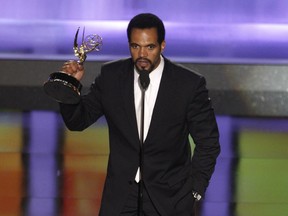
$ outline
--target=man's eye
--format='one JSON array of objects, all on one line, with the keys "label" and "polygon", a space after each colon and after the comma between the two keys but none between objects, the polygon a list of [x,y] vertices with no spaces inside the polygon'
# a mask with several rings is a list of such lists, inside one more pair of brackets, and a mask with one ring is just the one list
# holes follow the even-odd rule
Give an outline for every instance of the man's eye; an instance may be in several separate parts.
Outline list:
[{"label": "man's eye", "polygon": [[140,46],[136,45],[133,44],[129,46],[133,49],[136,49]]},{"label": "man's eye", "polygon": [[153,50],[155,47],[155,45],[149,45],[148,48],[149,50]]}]

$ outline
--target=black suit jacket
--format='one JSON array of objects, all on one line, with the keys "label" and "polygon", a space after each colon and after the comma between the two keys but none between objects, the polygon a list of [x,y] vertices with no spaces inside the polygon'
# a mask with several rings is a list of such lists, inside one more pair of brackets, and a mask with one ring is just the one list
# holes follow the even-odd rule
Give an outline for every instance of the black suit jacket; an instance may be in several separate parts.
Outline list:
[{"label": "black suit jacket", "polygon": [[[143,181],[156,207],[163,216],[181,216],[182,213],[177,212],[177,204],[187,195],[191,195],[192,188],[203,196],[215,167],[216,159],[220,151],[218,129],[214,114],[205,84],[205,79],[200,75],[181,66],[174,64],[165,58],[165,65],[148,133],[144,145]],[[122,209],[134,180],[139,163],[140,142],[137,127],[134,102],[134,79],[133,62],[130,58],[104,64],[99,75],[91,86],[90,92],[82,98],[80,103],[76,105],[60,105],[63,118],[69,130],[83,130],[95,122],[100,116],[105,115],[109,130],[109,136],[110,152],[107,171],[107,175],[104,188],[100,213],[101,216],[117,216]],[[193,139],[196,145],[191,161],[191,154],[189,140],[189,134]],[[192,200],[188,208],[194,208]]]}]

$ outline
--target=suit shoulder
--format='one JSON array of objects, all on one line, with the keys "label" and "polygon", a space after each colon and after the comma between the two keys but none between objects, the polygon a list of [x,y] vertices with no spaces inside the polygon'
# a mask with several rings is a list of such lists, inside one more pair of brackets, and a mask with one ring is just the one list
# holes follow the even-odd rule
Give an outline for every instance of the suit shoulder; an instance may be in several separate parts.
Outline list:
[{"label": "suit shoulder", "polygon": [[106,62],[102,64],[100,72],[97,76],[96,79],[100,79],[101,78],[102,80],[107,78],[108,79],[115,79],[129,71],[133,68],[133,63],[131,58],[125,58],[127,59],[123,59]]},{"label": "suit shoulder", "polygon": [[130,58],[126,58],[124,59],[116,60],[107,62],[102,65],[102,70],[109,70],[114,69],[112,70],[118,69],[122,69],[126,67],[126,68],[130,67],[132,63],[132,59]]},{"label": "suit shoulder", "polygon": [[200,73],[194,70],[183,65],[172,62],[170,60],[166,60],[165,64],[167,64],[167,68],[174,73],[175,73],[175,76],[180,78],[187,79],[195,79],[197,80],[201,78],[205,78]]}]

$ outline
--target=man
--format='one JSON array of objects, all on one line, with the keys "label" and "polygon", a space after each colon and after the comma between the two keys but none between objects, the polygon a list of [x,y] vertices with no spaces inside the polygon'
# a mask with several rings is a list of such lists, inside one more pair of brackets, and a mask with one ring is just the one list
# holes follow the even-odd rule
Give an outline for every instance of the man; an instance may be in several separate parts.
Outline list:
[{"label": "man", "polygon": [[[83,130],[95,122],[103,114],[106,118],[109,130],[110,153],[100,212],[100,216],[127,216],[138,215],[138,210],[141,206],[141,215],[156,216],[192,216],[195,199],[203,197],[214,169],[217,157],[220,151],[218,130],[214,114],[205,84],[205,79],[200,75],[171,62],[162,55],[165,45],[165,29],[162,21],[156,16],[152,14],[139,14],[132,19],[128,25],[127,32],[131,58],[116,61],[104,64],[99,75],[91,86],[89,93],[81,97],[80,103],[75,105],[60,104],[61,113],[68,128],[72,130]],[[83,66],[72,60],[64,64],[62,70],[80,80],[84,72]],[[139,76],[149,73],[148,82],[144,88],[139,81]],[[188,136],[191,135],[196,145],[192,159]],[[144,125],[141,123],[142,96],[145,97]],[[142,185],[143,193],[139,196],[138,185]],[[143,137],[143,143],[141,143],[141,133]]]}]

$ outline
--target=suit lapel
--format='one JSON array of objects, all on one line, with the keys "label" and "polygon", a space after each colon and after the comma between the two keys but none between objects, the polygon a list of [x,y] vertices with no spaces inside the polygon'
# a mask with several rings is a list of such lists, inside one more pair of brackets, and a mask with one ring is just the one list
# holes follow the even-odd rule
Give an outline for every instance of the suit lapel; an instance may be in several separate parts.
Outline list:
[{"label": "suit lapel", "polygon": [[163,119],[163,117],[161,116],[165,115],[164,107],[169,107],[169,98],[171,95],[172,88],[173,88],[170,77],[169,62],[164,57],[165,61],[165,64],[163,72],[161,79],[159,88],[153,111],[152,118],[151,120],[149,129],[145,142],[149,142],[150,137],[153,137],[153,131],[157,130],[157,123]]},{"label": "suit lapel", "polygon": [[138,133],[136,115],[135,111],[134,94],[134,74],[133,65],[131,62],[124,72],[122,78],[121,83],[121,87],[123,100],[123,104],[126,114],[130,126],[130,130],[131,136],[139,141],[139,137]]}]

